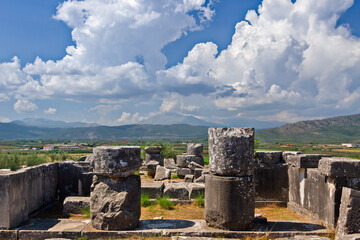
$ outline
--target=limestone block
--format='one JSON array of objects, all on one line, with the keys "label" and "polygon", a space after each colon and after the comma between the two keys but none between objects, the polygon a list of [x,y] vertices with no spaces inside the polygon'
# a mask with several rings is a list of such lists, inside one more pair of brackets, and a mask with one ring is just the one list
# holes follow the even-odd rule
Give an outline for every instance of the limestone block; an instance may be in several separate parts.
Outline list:
[{"label": "limestone block", "polygon": [[359,191],[344,187],[342,191],[340,210],[338,222],[336,230],[336,234],[338,237],[343,235],[350,234],[360,233],[360,191]]},{"label": "limestone block", "polygon": [[215,174],[224,176],[239,175],[243,175],[248,176],[253,175],[254,171],[254,128],[209,128],[208,132],[209,138],[209,159],[210,171]]},{"label": "limestone block", "polygon": [[282,161],[287,162],[287,158],[292,155],[298,155],[303,153],[296,151],[285,151],[283,152],[282,153]]},{"label": "limestone block", "polygon": [[171,170],[169,169],[165,169],[167,168],[158,165],[156,169],[156,173],[154,179],[156,181],[161,181],[167,179],[171,179]]},{"label": "limestone block", "polygon": [[151,197],[149,198],[154,198],[161,197],[163,194],[164,186],[165,186],[163,182],[144,181],[143,181],[141,184],[141,194],[147,194]]},{"label": "limestone block", "polygon": [[202,173],[204,169],[200,168],[196,168],[193,170],[194,176],[195,180],[196,179],[200,177],[201,177]]},{"label": "limestone block", "polygon": [[187,145],[187,154],[190,155],[201,156],[203,153],[203,144],[189,143]]},{"label": "limestone block", "polygon": [[160,154],[160,152],[161,152],[163,148],[160,146],[147,146],[149,147],[145,147],[145,152],[149,154]]},{"label": "limestone block", "polygon": [[282,162],[282,152],[280,151],[256,151],[255,154],[254,158],[255,162],[256,162],[268,165],[269,166],[273,166],[277,164]]},{"label": "limestone block", "polygon": [[162,154],[158,153],[146,153],[145,160],[145,164],[146,164],[151,161],[155,161],[159,162],[159,163],[162,167],[164,164],[164,158]]},{"label": "limestone block", "polygon": [[159,162],[157,161],[151,160],[153,161],[149,161],[147,164],[147,170],[148,170],[147,172],[148,176],[152,177],[153,178],[155,177],[157,166],[159,166]]},{"label": "limestone block", "polygon": [[286,162],[294,167],[301,168],[317,168],[319,162],[322,157],[329,157],[328,155],[314,154],[299,154],[295,155],[288,155],[286,159]]},{"label": "limestone block", "polygon": [[113,146],[109,147],[108,146],[104,147],[98,147],[93,150],[95,158],[94,159],[94,172],[100,175],[118,177],[127,177],[132,175],[141,167],[142,163],[140,156],[141,151],[140,147],[134,146]]},{"label": "limestone block", "polygon": [[204,166],[194,162],[190,162],[188,166],[188,168],[189,168],[193,171],[195,171],[196,168],[200,169],[204,169]]},{"label": "limestone block", "polygon": [[169,169],[174,169],[176,168],[176,164],[174,159],[172,158],[167,158],[169,159],[164,159],[164,167],[168,168]]},{"label": "limestone block", "polygon": [[277,238],[274,240],[330,240],[330,238],[318,236],[319,235],[296,235],[292,237],[281,238]]},{"label": "limestone block", "polygon": [[187,182],[191,182],[191,184],[194,180],[194,175],[188,174],[189,175],[185,175],[184,181]]},{"label": "limestone block", "polygon": [[176,173],[179,178],[183,178],[187,175],[192,174],[192,173],[191,169],[187,168],[177,168],[177,169]]},{"label": "limestone block", "polygon": [[255,209],[255,190],[253,177],[227,177],[208,174],[205,178],[205,219],[208,226],[228,230],[250,230],[253,224]]},{"label": "limestone block", "polygon": [[200,195],[203,194],[201,195],[205,196],[205,184],[203,183],[190,183],[187,187],[189,191],[189,199],[194,199]]},{"label": "limestone block", "polygon": [[177,155],[176,163],[177,167],[183,168],[187,168],[190,163],[193,162],[194,162],[202,166],[204,165],[204,160],[202,156],[198,156],[192,155],[184,154],[182,155]]},{"label": "limestone block", "polygon": [[90,207],[90,197],[83,197],[74,196],[65,198],[63,204],[63,216],[68,217],[69,217],[70,213],[73,214],[77,214],[81,213],[82,210],[88,207]]},{"label": "limestone block", "polygon": [[330,158],[322,158],[319,163],[319,169],[321,172],[323,174],[330,177],[338,177],[355,178],[359,178],[360,176],[360,160],[356,159],[344,158],[332,158],[328,157]]},{"label": "limestone block", "polygon": [[45,205],[52,202],[56,200],[58,196],[58,191],[59,171],[59,163],[51,163],[47,164],[43,164],[43,205]]},{"label": "limestone block", "polygon": [[140,176],[134,175],[124,178],[110,178],[100,175],[98,176],[94,176],[90,201],[92,226],[97,229],[104,230],[119,230],[132,229],[138,227],[141,209],[141,195]]},{"label": "limestone block", "polygon": [[170,198],[174,198],[182,200],[188,200],[189,198],[189,191],[186,184],[181,182],[177,182],[179,183],[170,183],[166,184],[163,195],[166,196]]},{"label": "limestone block", "polygon": [[194,182],[195,183],[205,183],[205,175],[201,175],[201,176],[195,179]]}]

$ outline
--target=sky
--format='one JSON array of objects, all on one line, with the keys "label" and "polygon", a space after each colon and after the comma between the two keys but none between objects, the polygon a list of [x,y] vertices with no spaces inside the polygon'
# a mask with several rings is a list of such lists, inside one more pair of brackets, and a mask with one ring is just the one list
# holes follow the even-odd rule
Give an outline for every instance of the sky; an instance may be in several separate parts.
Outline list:
[{"label": "sky", "polygon": [[283,123],[360,113],[360,0],[144,0],[31,0],[0,0],[0,122],[6,122],[26,118],[45,118],[55,120],[93,122],[105,125],[119,125],[141,123],[154,116],[175,113],[186,116],[193,116],[206,121],[226,126],[238,126],[247,125],[272,127]]}]

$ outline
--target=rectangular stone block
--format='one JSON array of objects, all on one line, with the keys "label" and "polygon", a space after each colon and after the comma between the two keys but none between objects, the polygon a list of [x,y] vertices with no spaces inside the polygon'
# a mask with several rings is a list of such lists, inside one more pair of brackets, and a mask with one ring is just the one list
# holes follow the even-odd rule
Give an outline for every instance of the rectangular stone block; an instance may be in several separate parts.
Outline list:
[{"label": "rectangular stone block", "polygon": [[255,162],[269,166],[273,166],[277,164],[282,162],[282,152],[280,151],[257,151],[255,152],[255,156],[254,158]]},{"label": "rectangular stone block", "polygon": [[288,169],[288,165],[276,165],[272,167],[255,167],[255,180],[256,200],[269,200],[284,201],[288,201],[289,191],[289,182]]},{"label": "rectangular stone block", "polygon": [[254,173],[254,128],[209,128],[208,132],[209,138],[209,159],[210,171],[216,175],[227,176],[237,175],[250,176]]},{"label": "rectangular stone block", "polygon": [[141,194],[147,194],[151,197],[149,198],[155,198],[160,197],[163,195],[164,183],[162,182],[144,181],[142,181],[141,184]]},{"label": "rectangular stone block", "polygon": [[330,177],[338,177],[355,178],[359,178],[360,176],[360,160],[347,158],[333,158],[327,157],[329,158],[322,158],[319,163],[319,169],[321,172],[323,174]]},{"label": "rectangular stone block", "polygon": [[203,144],[189,143],[187,145],[187,154],[191,155],[200,156],[203,154]]},{"label": "rectangular stone block", "polygon": [[300,154],[296,155],[288,155],[286,159],[286,162],[294,167],[301,168],[317,168],[319,162],[322,157],[329,157],[328,155],[314,154]]},{"label": "rectangular stone block", "polygon": [[174,198],[182,200],[189,200],[189,191],[187,187],[187,184],[183,182],[179,182],[177,183],[169,183],[165,186],[163,195],[168,197],[170,198]]},{"label": "rectangular stone block", "polygon": [[63,216],[68,217],[69,217],[70,214],[80,214],[81,212],[81,211],[90,206],[90,197],[82,197],[75,196],[71,197],[68,197],[64,200],[63,205]]},{"label": "rectangular stone block", "polygon": [[344,187],[342,190],[341,203],[340,207],[340,211],[337,228],[336,230],[336,234],[338,238],[343,235],[350,234],[360,233],[360,191]]},{"label": "rectangular stone block", "polygon": [[292,167],[294,166],[289,166],[288,168],[289,186],[289,200],[290,202],[294,202],[300,205],[301,205],[300,198],[300,168]]}]

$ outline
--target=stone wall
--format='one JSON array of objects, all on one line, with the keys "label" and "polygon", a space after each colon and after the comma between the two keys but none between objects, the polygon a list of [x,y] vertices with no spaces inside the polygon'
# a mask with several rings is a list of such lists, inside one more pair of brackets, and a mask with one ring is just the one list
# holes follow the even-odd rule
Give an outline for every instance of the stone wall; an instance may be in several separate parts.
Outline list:
[{"label": "stone wall", "polygon": [[15,172],[4,172],[0,174],[0,219],[0,229],[9,229],[14,227],[27,220],[29,215],[45,205],[53,201],[57,198],[59,167],[59,163],[52,163],[50,164],[46,164],[19,170]]}]

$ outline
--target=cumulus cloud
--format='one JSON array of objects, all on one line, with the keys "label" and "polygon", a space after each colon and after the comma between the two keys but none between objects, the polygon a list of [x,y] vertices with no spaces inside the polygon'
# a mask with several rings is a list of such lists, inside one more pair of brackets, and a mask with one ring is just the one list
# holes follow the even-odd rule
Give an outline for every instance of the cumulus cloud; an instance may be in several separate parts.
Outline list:
[{"label": "cumulus cloud", "polygon": [[19,99],[14,105],[14,110],[19,113],[26,112],[30,112],[34,111],[38,108],[37,105],[32,102],[31,102],[27,99]]},{"label": "cumulus cloud", "polygon": [[145,117],[141,116],[140,115],[138,112],[134,114],[129,113],[127,112],[123,112],[119,119],[118,118],[117,122],[122,124],[135,123],[141,121],[145,119]]},{"label": "cumulus cloud", "polygon": [[56,109],[54,108],[49,107],[46,111],[45,109],[44,112],[46,114],[55,114],[56,113]]}]

